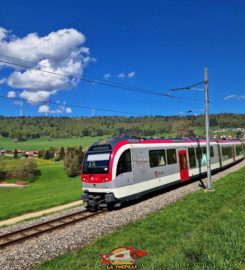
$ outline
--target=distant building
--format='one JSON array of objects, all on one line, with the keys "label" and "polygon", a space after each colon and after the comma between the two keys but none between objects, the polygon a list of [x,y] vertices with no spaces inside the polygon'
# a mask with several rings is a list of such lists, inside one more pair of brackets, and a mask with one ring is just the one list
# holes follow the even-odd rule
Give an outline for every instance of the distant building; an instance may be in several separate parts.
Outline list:
[{"label": "distant building", "polygon": [[25,155],[27,158],[31,158],[38,157],[38,151],[27,151],[26,150]]}]

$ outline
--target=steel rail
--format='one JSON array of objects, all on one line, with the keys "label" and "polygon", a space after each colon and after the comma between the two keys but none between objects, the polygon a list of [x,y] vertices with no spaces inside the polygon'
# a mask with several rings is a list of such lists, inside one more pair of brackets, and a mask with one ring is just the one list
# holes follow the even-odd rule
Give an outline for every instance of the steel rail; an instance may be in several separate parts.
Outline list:
[{"label": "steel rail", "polygon": [[[72,224],[79,222],[83,220],[86,220],[92,217],[100,214],[106,211],[100,211],[93,213],[91,213],[85,210],[75,213],[71,214],[48,221],[22,229],[17,230],[12,232],[1,235],[0,236],[0,250],[8,246],[40,235]],[[88,214],[86,215],[83,214]]]}]

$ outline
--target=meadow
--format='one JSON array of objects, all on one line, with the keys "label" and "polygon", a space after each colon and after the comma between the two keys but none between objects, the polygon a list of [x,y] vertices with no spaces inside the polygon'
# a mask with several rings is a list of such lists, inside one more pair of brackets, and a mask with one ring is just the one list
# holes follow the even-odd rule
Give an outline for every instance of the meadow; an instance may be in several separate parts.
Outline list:
[{"label": "meadow", "polygon": [[[73,146],[77,147],[81,146],[85,149],[98,140],[111,138],[113,136],[107,135],[102,136],[86,136],[82,137],[62,138],[56,138],[42,137],[25,141],[21,141],[19,142],[15,139],[5,138],[0,136],[0,148],[11,150],[16,150],[14,149],[23,150],[42,150],[47,149],[51,147],[58,148],[65,147],[63,148],[69,147],[73,147]],[[174,138],[177,135],[173,132],[166,132],[162,133],[155,133],[154,137]],[[235,131],[228,131],[222,132],[212,133],[212,136],[215,135],[219,136],[224,135],[228,136],[229,135],[236,137]],[[200,127],[198,128],[194,128],[199,137],[205,138],[205,131]],[[150,137],[148,136],[142,136],[145,137]]]},{"label": "meadow", "polygon": [[[63,162],[59,162],[47,161],[38,159],[37,161],[41,174],[36,181],[23,188],[0,188],[0,220],[4,220],[21,214],[40,210],[68,203],[74,201],[79,200],[81,196],[81,184],[79,176],[72,178],[67,176],[64,167]],[[13,168],[15,160],[11,160],[13,161],[8,163],[9,168]]]},{"label": "meadow", "polygon": [[229,175],[214,184],[215,191],[207,193],[202,190],[196,192],[189,195],[175,203],[155,213],[149,215],[144,219],[138,221],[123,227],[110,234],[104,236],[85,247],[68,253],[58,257],[37,267],[38,270],[64,269],[67,270],[77,269],[90,270],[106,269],[106,266],[101,265],[100,253],[108,253],[115,248],[127,245],[137,249],[142,249],[148,252],[149,255],[137,261],[138,268],[150,270],[174,270],[179,269],[184,270],[219,269],[221,270],[244,269],[245,259],[245,247],[244,243],[245,235],[245,217],[244,213],[245,197],[245,167],[239,171]]},{"label": "meadow", "polygon": [[63,146],[63,147],[74,146],[78,147],[81,146],[85,148],[89,146],[96,141],[107,138],[107,136],[96,137],[92,137],[88,136],[86,137],[62,138],[59,138],[51,139],[47,137],[43,137],[26,141],[22,142],[18,142],[14,139],[0,137],[0,148],[11,150],[17,149],[20,150],[36,150],[47,149],[51,147],[59,148]]}]

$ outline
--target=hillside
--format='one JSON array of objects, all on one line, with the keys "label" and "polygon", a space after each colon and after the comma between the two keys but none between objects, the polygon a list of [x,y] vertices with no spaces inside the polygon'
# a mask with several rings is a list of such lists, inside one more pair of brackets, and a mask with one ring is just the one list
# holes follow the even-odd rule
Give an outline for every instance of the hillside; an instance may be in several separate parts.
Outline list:
[{"label": "hillside", "polygon": [[[0,117],[0,135],[5,138],[15,139],[21,141],[38,138],[45,136],[52,138],[68,138],[85,136],[122,135],[149,136],[168,134],[172,136],[184,135],[183,134],[179,134],[184,127],[188,129],[194,130],[196,135],[202,136],[204,133],[204,126],[205,124],[204,115],[198,116],[186,116],[182,117],[176,116],[156,116],[134,117],[121,117],[117,116],[107,117],[81,117],[77,118],[59,117]],[[235,128],[245,128],[245,114],[214,114],[210,116],[210,126],[212,130],[218,129]]]}]

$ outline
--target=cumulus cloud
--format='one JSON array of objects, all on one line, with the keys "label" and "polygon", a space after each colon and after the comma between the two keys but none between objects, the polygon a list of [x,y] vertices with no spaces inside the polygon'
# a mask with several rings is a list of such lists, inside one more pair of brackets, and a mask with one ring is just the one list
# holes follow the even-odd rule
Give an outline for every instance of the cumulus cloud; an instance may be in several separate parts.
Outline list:
[{"label": "cumulus cloud", "polygon": [[15,98],[16,96],[16,95],[15,91],[8,91],[7,97],[11,98]]},{"label": "cumulus cloud", "polygon": [[124,73],[120,73],[117,75],[119,76],[117,77],[122,79],[126,77],[126,74]]},{"label": "cumulus cloud", "polygon": [[241,100],[245,99],[245,95],[237,95],[234,94],[230,95],[226,96],[225,95],[224,100],[228,100],[232,99]]},{"label": "cumulus cloud", "polygon": [[[23,98],[27,98],[32,103],[36,103],[31,100],[47,101],[50,96],[55,94],[62,90],[69,89],[77,85],[80,77],[83,73],[84,69],[90,62],[94,62],[96,60],[91,57],[89,48],[84,46],[85,41],[86,39],[84,35],[75,29],[61,29],[42,37],[35,33],[31,33],[21,38],[11,35],[9,31],[0,27],[0,54],[10,56],[13,58],[17,58],[19,63],[30,66],[34,69],[28,68],[24,68],[9,66],[15,69],[7,78],[1,79],[0,83],[4,83],[13,88],[23,89],[20,95]],[[69,78],[65,76],[59,76],[52,73],[63,75],[72,75],[76,74],[74,78]],[[46,104],[38,108],[42,110],[45,108],[47,109]],[[1,64],[2,69],[3,68],[10,65],[7,64]],[[10,60],[7,56],[6,59]]]},{"label": "cumulus cloud", "polygon": [[67,112],[65,113],[72,113],[72,109],[68,107],[67,107],[65,111]]},{"label": "cumulus cloud", "polygon": [[105,80],[106,80],[112,77],[113,76],[109,73],[105,73],[107,74],[103,74],[105,75],[103,76]]},{"label": "cumulus cloud", "polygon": [[29,103],[33,104],[37,104],[41,102],[46,101],[48,100],[50,96],[56,94],[56,91],[50,91],[52,92],[42,90],[34,92],[24,90],[20,95],[21,98],[26,99]]},{"label": "cumulus cloud", "polygon": [[48,113],[50,110],[49,106],[47,105],[41,105],[38,110],[39,113]]},{"label": "cumulus cloud", "polygon": [[66,107],[63,105],[57,105],[59,106],[55,109],[51,109],[49,105],[45,104],[43,105],[41,105],[38,110],[39,113],[43,113],[48,114],[46,113],[53,114],[57,114],[68,113],[72,113],[72,109],[70,107]]},{"label": "cumulus cloud", "polygon": [[82,54],[89,55],[89,48],[84,47],[80,46],[85,43],[85,36],[81,33],[74,29],[62,29],[55,32],[52,32],[46,36],[41,37],[36,33],[31,33],[26,36],[22,38],[18,38],[10,34],[10,32],[3,28],[0,28],[0,51],[6,55],[27,61],[38,63],[43,59],[48,59],[55,65],[60,65],[68,61],[66,59],[73,59],[78,57],[76,56],[81,56]]},{"label": "cumulus cloud", "polygon": [[133,71],[131,73],[130,71],[127,75],[128,78],[132,78],[135,77],[136,73],[137,72]]}]

